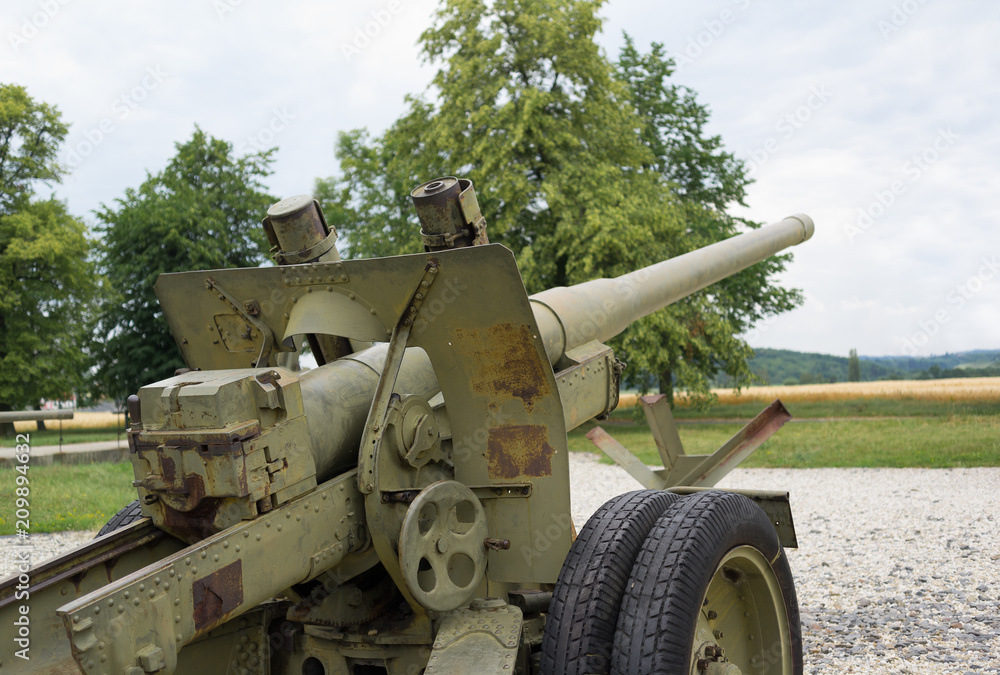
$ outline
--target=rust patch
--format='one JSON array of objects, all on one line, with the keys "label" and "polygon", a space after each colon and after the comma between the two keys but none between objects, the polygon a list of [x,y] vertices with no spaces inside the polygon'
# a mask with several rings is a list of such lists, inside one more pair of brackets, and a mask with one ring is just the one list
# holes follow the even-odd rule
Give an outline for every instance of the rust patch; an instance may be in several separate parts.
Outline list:
[{"label": "rust patch", "polygon": [[160,463],[162,470],[162,474],[164,483],[169,486],[174,486],[176,483],[176,470],[175,463],[172,458],[162,454],[160,458]]},{"label": "rust patch", "polygon": [[489,477],[495,479],[512,479],[524,476],[531,477],[548,476],[552,474],[551,460],[554,450],[549,441],[547,428],[541,425],[511,425],[490,430],[487,447]]},{"label": "rust patch", "polygon": [[192,544],[202,540],[216,533],[217,529],[214,524],[217,513],[224,503],[222,498],[206,498],[190,511],[177,511],[161,501],[159,507],[162,522],[158,524],[160,528],[180,539]]},{"label": "rust patch", "polygon": [[532,333],[527,325],[502,322],[483,330],[458,328],[454,330],[455,337],[467,353],[470,367],[470,386],[477,393],[492,397],[520,398],[527,411],[531,411],[537,399],[549,396],[551,392],[543,367],[549,366],[539,356],[533,344]]},{"label": "rust patch", "polygon": [[84,579],[86,575],[86,571],[82,571],[70,577],[70,580],[76,592],[76,596],[79,597],[81,593],[81,584]]},{"label": "rust patch", "polygon": [[104,563],[105,571],[108,582],[110,583],[114,581],[113,575],[113,571],[119,559],[116,557],[108,560]]},{"label": "rust patch", "polygon": [[236,560],[213,573],[195,581],[193,585],[194,622],[197,631],[209,630],[220,623],[225,616],[243,603],[242,560]]}]

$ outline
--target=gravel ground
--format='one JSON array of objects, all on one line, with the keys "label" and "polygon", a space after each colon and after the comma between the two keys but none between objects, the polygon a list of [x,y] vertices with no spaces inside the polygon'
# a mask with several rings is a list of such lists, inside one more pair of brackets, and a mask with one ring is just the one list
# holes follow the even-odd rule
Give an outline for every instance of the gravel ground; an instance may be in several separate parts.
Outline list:
[{"label": "gravel ground", "polygon": [[[790,491],[800,549],[788,551],[802,615],[806,673],[1000,673],[1000,539],[996,536],[1000,518],[1000,469],[736,469],[719,487]],[[571,454],[574,522],[579,526],[608,498],[640,487],[621,468],[600,463],[594,455]],[[93,537],[88,531],[30,536],[36,563],[70,549]],[[13,573],[13,554],[19,546],[11,536],[0,538],[0,579]]]}]

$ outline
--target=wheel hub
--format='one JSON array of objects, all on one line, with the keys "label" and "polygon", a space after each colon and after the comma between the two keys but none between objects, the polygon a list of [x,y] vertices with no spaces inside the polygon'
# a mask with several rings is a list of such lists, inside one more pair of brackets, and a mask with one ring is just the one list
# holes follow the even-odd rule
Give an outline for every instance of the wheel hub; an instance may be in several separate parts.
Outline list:
[{"label": "wheel hub", "polygon": [[699,616],[694,645],[692,675],[736,675],[753,672],[791,673],[791,665],[787,618],[781,593],[768,562],[758,550],[748,546],[740,546],[726,554],[718,566],[709,585]]}]

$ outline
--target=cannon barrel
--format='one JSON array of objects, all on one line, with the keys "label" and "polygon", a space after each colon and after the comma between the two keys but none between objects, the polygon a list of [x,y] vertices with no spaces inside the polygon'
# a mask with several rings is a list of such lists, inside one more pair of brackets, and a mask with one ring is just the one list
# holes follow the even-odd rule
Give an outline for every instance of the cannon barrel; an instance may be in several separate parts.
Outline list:
[{"label": "cannon barrel", "polygon": [[[553,288],[531,296],[530,301],[550,362],[555,366],[565,353],[592,340],[604,341],[620,333],[632,322],[811,237],[814,230],[812,218],[798,213],[781,221],[612,279],[597,279],[569,287]],[[365,421],[386,355],[384,343],[301,375],[304,402],[319,475],[325,479],[354,464]],[[398,390],[431,398],[439,389],[433,368],[423,351],[410,349],[403,359]]]},{"label": "cannon barrel", "polygon": [[613,279],[596,279],[569,287],[557,287],[537,293],[530,298],[550,362],[556,364],[566,352],[593,340],[605,341],[621,333],[633,322],[740,271],[760,262],[784,249],[806,241],[812,236],[815,227],[811,218],[804,214],[796,214],[780,221],[623,275]]}]

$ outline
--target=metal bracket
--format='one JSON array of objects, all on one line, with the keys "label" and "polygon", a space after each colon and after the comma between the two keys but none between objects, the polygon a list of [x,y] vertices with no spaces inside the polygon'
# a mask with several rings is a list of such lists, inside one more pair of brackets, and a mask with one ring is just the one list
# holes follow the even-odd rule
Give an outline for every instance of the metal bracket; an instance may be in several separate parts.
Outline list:
[{"label": "metal bracket", "polygon": [[401,314],[389,341],[385,362],[368,415],[362,440],[358,474],[359,488],[363,494],[371,494],[377,483],[377,469],[376,454],[385,432],[386,421],[398,372],[405,350],[408,338],[418,311],[438,273],[439,265],[436,259],[431,259],[427,262],[423,275],[408,304]]},{"label": "metal bracket", "polygon": [[290,265],[306,263],[316,259],[330,251],[336,244],[338,233],[334,230],[330,230],[330,233],[316,244],[304,250],[295,252],[286,252],[276,251],[274,255],[276,262],[280,265]]},{"label": "metal bracket", "polygon": [[616,359],[610,347],[596,341],[592,341],[567,353],[560,363],[560,369],[555,376],[563,406],[565,422],[569,430],[593,418],[606,419],[618,404],[621,361]]},{"label": "metal bracket", "polygon": [[350,279],[343,262],[312,262],[293,265],[282,266],[280,271],[282,283],[286,286],[302,286],[347,283]]},{"label": "metal bracket", "polygon": [[275,346],[273,331],[255,314],[259,314],[259,308],[255,313],[253,310],[254,304],[248,300],[246,305],[237,300],[225,290],[221,288],[213,278],[209,276],[205,278],[205,286],[207,290],[216,292],[220,300],[224,301],[246,321],[257,329],[262,337],[262,343],[257,357],[251,365],[253,367],[266,367]]}]

